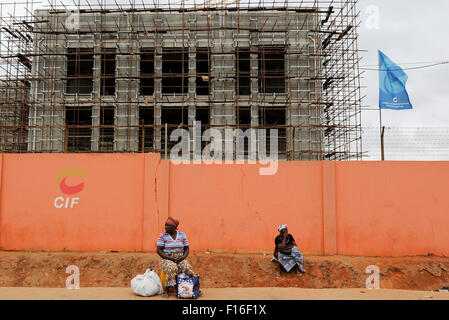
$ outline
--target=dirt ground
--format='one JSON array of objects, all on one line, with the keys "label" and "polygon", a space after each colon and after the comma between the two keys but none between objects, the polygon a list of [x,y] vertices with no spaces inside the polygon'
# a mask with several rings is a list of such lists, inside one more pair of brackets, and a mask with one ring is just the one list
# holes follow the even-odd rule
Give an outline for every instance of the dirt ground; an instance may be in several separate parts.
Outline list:
[{"label": "dirt ground", "polygon": [[[380,270],[380,289],[391,289],[433,291],[449,285],[449,257],[426,256],[414,257],[359,257],[337,256],[304,256],[304,263],[307,273],[300,277],[294,273],[283,273],[277,278],[278,265],[270,261],[272,253],[247,254],[207,252],[192,252],[188,259],[200,278],[202,288],[261,288],[295,288],[326,289],[364,288],[368,275],[365,271],[367,266],[376,265]],[[70,265],[78,265],[80,272],[80,287],[124,287],[129,288],[131,279],[138,274],[143,274],[148,267],[159,273],[159,258],[156,253],[104,252],[62,252],[0,251],[0,287],[33,287],[64,288],[67,277],[66,268]],[[75,295],[80,293],[66,293]]]},{"label": "dirt ground", "polygon": [[[206,288],[202,290],[205,296],[198,298],[201,300],[449,300],[449,293],[418,291],[392,290],[382,289],[378,290],[356,289],[314,289],[292,288]],[[129,300],[177,300],[173,294],[168,298],[164,298],[160,295],[149,297],[142,297],[134,295],[130,288],[108,288],[102,287],[94,288],[90,287],[77,290],[70,290],[63,288],[10,287],[0,288],[0,300],[32,300],[36,299],[43,300]]]}]

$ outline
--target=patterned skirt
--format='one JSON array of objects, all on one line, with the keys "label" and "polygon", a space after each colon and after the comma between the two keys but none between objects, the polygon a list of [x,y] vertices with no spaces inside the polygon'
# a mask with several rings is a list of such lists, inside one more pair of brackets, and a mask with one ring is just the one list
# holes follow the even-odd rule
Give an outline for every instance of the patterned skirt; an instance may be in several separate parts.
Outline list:
[{"label": "patterned skirt", "polygon": [[[184,273],[190,276],[195,276],[194,272],[189,262],[185,259],[179,263],[176,263],[170,260],[164,259],[161,258],[159,265],[165,276],[165,287],[171,287],[176,285],[176,275]],[[183,252],[178,252],[174,253],[168,253],[166,254],[172,257],[177,257],[182,256]]]},{"label": "patterned skirt", "polygon": [[282,254],[284,253],[279,252],[278,257],[278,259],[280,263],[288,273],[290,270],[296,265],[297,265],[301,268],[303,268],[303,256],[302,254],[296,246],[295,245],[292,249],[292,250],[290,255]]}]

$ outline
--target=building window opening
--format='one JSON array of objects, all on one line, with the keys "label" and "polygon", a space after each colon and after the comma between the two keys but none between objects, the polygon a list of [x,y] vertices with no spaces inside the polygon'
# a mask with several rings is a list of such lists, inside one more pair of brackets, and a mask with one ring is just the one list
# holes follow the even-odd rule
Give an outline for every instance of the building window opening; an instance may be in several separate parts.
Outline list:
[{"label": "building window opening", "polygon": [[139,109],[139,151],[144,153],[154,151],[154,112],[154,108],[152,107],[141,106]]},{"label": "building window opening", "polygon": [[67,72],[66,93],[71,94],[78,94],[82,95],[91,94],[93,87],[93,74],[94,58],[93,49],[88,49],[72,48],[68,49],[67,60]]},{"label": "building window opening", "polygon": [[196,75],[197,73],[196,82],[196,95],[209,95],[210,81],[209,77],[210,61],[210,55],[207,48],[198,48],[196,52]]},{"label": "building window opening", "polygon": [[236,57],[237,79],[237,85],[238,91],[237,89],[239,95],[250,95],[251,91],[250,62],[250,52],[248,47],[243,49],[239,48],[238,47]]},{"label": "building window opening", "polygon": [[[172,147],[180,141],[170,141],[170,136],[173,131],[178,128],[182,128],[187,129],[188,127],[188,108],[176,108],[170,107],[168,108],[163,108],[161,111],[161,123],[162,127],[161,134],[161,142],[162,142],[161,146],[164,151],[166,142],[167,144],[167,152],[169,153]],[[165,125],[167,125],[167,141],[165,138]]]},{"label": "building window opening", "polygon": [[153,95],[154,91],[154,49],[142,49],[140,56],[140,95]]},{"label": "building window opening", "polygon": [[162,94],[188,94],[188,48],[177,48],[175,49],[164,49],[162,56]]},{"label": "building window opening", "polygon": [[259,93],[285,93],[285,47],[269,47],[263,46],[259,47],[258,62],[258,77]]},{"label": "building window opening", "polygon": [[[238,120],[237,118],[238,128],[241,130],[245,133],[247,130],[251,128],[251,111],[250,107],[241,107],[241,105],[238,109]],[[244,136],[243,143],[243,148],[245,159],[247,159],[249,147],[249,137]]]},{"label": "building window opening", "polygon": [[278,141],[278,158],[285,158],[287,153],[286,146],[287,146],[286,139],[286,108],[269,108],[265,107],[260,109],[259,110],[259,122],[261,128],[265,129],[266,135],[266,155],[270,154],[270,143],[271,139],[270,134],[270,129],[276,129],[278,134],[277,143]]},{"label": "building window opening", "polygon": [[114,151],[114,114],[115,108],[112,106],[102,106],[100,109],[100,132],[99,151]]},{"label": "building window opening", "polygon": [[[201,134],[203,134],[210,126],[210,112],[209,107],[197,107],[196,110],[195,120],[201,122]],[[201,142],[201,150],[204,150],[205,147],[208,142],[206,141],[202,141],[202,139],[200,136]]]},{"label": "building window opening", "polygon": [[92,107],[76,107],[66,107],[66,150],[69,152],[86,152],[91,151],[91,141],[92,119]]},{"label": "building window opening", "polygon": [[116,60],[116,56],[115,52],[111,51],[107,51],[101,54],[101,86],[100,95],[115,95],[115,80]]}]

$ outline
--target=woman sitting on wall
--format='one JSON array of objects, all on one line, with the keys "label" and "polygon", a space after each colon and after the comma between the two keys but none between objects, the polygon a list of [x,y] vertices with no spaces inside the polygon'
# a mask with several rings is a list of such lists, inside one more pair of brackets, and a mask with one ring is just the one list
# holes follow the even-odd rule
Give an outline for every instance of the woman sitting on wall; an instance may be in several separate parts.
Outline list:
[{"label": "woman sitting on wall", "polygon": [[278,227],[279,235],[275,239],[275,243],[274,260],[278,260],[279,262],[286,271],[289,272],[297,265],[300,273],[305,273],[303,266],[303,256],[297,247],[297,245],[292,235],[288,233],[287,225],[285,224]]},{"label": "woman sitting on wall", "polygon": [[[193,277],[195,275],[192,267],[186,259],[189,254],[189,244],[185,233],[177,230],[179,223],[176,219],[169,217],[165,223],[165,228],[166,232],[161,233],[157,241],[157,252],[161,258],[159,266],[163,271],[165,275],[165,290],[163,294],[164,297],[168,297],[169,293],[169,288],[176,286],[176,275],[183,273]],[[200,297],[202,294],[200,290]]]}]

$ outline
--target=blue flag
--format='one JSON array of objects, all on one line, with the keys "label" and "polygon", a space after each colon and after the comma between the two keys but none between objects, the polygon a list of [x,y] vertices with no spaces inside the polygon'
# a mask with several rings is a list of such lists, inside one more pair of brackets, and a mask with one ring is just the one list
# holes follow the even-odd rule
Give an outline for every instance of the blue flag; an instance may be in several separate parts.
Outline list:
[{"label": "blue flag", "polygon": [[379,91],[379,108],[381,109],[404,110],[413,108],[410,102],[408,94],[405,87],[408,77],[404,71],[395,63],[379,50],[379,80],[380,84]]}]

